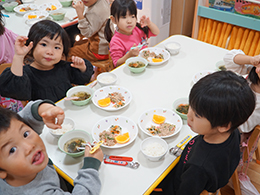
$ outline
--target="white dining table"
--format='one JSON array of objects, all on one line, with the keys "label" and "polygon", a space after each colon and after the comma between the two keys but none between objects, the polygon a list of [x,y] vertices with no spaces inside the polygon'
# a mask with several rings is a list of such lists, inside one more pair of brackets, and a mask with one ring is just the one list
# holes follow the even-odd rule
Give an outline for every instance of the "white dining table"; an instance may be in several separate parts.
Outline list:
[{"label": "white dining table", "polygon": [[[4,17],[5,27],[10,30],[19,35],[23,36],[27,36],[30,29],[31,25],[26,24],[25,19],[24,19],[22,14],[19,14],[15,12],[7,12],[6,10],[2,10],[2,13],[7,15],[10,17]],[[77,14],[74,8],[70,6],[71,7],[62,7],[66,12],[64,19],[59,21],[54,21],[56,22],[61,25],[61,26],[66,24],[71,23],[71,19],[72,19],[77,16]],[[36,0],[30,4],[35,4],[39,6],[45,3],[59,3],[59,1],[57,0]],[[47,19],[53,20],[50,15]]]},{"label": "white dining table", "polygon": [[[181,49],[177,55],[171,55],[170,59],[163,64],[155,66],[148,65],[144,72],[136,74],[130,72],[127,66],[124,64],[112,71],[118,78],[116,85],[121,86],[129,90],[132,94],[132,100],[128,106],[118,111],[106,111],[96,107],[92,102],[84,106],[75,106],[69,101],[62,100],[56,103],[58,106],[64,109],[66,117],[71,118],[75,121],[75,128],[84,130],[91,134],[92,129],[95,123],[101,119],[108,116],[122,116],[130,118],[137,124],[141,114],[148,110],[155,108],[160,108],[173,109],[173,102],[177,99],[183,97],[188,97],[190,90],[193,85],[192,78],[198,71],[205,70],[216,70],[215,64],[222,59],[227,50],[181,35],[173,35],[154,47],[164,48],[164,44],[170,41],[174,41],[180,43]],[[172,155],[168,152],[164,158],[157,162],[150,161],[144,157],[140,150],[140,145],[143,139],[150,137],[139,130],[138,135],[134,142],[124,147],[115,149],[106,148],[102,147],[103,153],[109,155],[131,156],[136,161],[140,163],[139,169],[133,169],[126,167],[102,163],[99,172],[102,185],[100,194],[103,195],[134,195],[149,194],[166,175],[176,163],[176,156]],[[73,158],[60,151],[57,145],[58,139],[53,137],[49,132],[49,128],[45,127],[41,136],[46,146],[49,157],[53,162],[62,172],[65,177],[73,180],[77,175],[77,171],[82,167],[83,157]],[[173,147],[189,134],[193,136],[196,135],[189,127],[184,119],[182,128],[179,133],[169,138],[165,139],[169,148]],[[96,90],[102,87],[97,84],[93,89]]]}]

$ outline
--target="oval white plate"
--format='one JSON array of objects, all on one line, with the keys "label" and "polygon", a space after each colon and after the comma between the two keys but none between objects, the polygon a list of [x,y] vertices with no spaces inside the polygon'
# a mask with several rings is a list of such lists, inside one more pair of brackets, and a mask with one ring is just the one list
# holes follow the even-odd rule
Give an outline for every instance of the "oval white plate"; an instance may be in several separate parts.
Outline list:
[{"label": "oval white plate", "polygon": [[193,80],[192,78],[194,84],[200,80],[202,78],[216,71],[210,70],[203,70],[198,72],[193,76]]},{"label": "oval white plate", "polygon": [[138,128],[136,124],[130,119],[126,117],[120,116],[111,116],[104,118],[97,122],[92,129],[92,136],[95,141],[100,141],[99,138],[99,134],[105,130],[108,130],[111,126],[112,125],[120,125],[118,126],[122,127],[122,134],[128,132],[130,137],[130,140],[126,143],[122,144],[118,144],[118,143],[113,146],[107,146],[103,144],[102,145],[103,147],[110,148],[120,148],[128,145],[133,142],[136,138],[138,134]]},{"label": "oval white plate", "polygon": [[152,58],[150,56],[147,60],[150,65],[160,65],[168,61],[170,57],[170,53],[165,49],[157,47],[150,47],[146,48],[140,51],[139,56],[142,57],[143,57],[143,52],[149,50],[147,51],[153,52],[157,55],[162,54],[164,58],[165,59],[161,62],[152,62]]},{"label": "oval white plate", "polygon": [[51,9],[52,5],[56,7],[57,8],[53,10],[57,10],[63,7],[62,6],[60,3],[43,3],[45,4],[41,4],[39,7],[39,10],[44,11],[54,11],[52,10],[47,10],[47,8]]},{"label": "oval white plate", "polygon": [[[35,4],[20,4],[22,5],[18,5],[18,6],[14,8],[14,10],[16,13],[24,15],[24,14],[34,11],[38,9],[38,6]],[[21,11],[19,11],[23,8],[27,8],[25,7],[29,7],[33,10],[23,11],[25,12]]]},{"label": "oval white plate", "polygon": [[[101,109],[108,111],[114,111],[119,110],[125,107],[130,103],[132,98],[132,94],[126,89],[122,87],[118,86],[105,86],[95,91],[92,98],[92,103],[93,101],[94,105]],[[122,94],[123,97],[124,95],[125,104],[124,106],[115,108],[115,107],[112,106],[115,105],[111,103],[110,105],[106,107],[102,107],[98,105],[98,100],[103,99],[107,97],[109,93],[114,93],[112,92],[117,92]]]},{"label": "oval white plate", "polygon": [[166,118],[165,123],[169,123],[174,125],[176,126],[175,131],[173,134],[166,136],[159,136],[162,138],[166,138],[171,137],[175,135],[181,130],[183,123],[183,122],[180,116],[175,112],[169,109],[161,108],[155,108],[145,112],[139,117],[138,124],[141,130],[146,134],[150,136],[154,136],[146,129],[153,125],[158,126],[158,124],[157,124],[152,121],[154,113],[155,114],[162,116],[163,116]]},{"label": "oval white plate", "polygon": [[[35,19],[40,20],[46,19],[49,15],[50,14],[46,11],[34,11],[24,14],[23,18],[26,20],[37,20]],[[31,15],[36,15],[36,18],[34,18],[30,19],[29,16]]]}]

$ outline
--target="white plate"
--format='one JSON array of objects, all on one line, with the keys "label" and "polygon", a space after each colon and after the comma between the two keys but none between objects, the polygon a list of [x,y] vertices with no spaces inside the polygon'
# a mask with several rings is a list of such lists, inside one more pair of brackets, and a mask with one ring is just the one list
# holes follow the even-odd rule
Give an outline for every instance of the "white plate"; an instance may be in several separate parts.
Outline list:
[{"label": "white plate", "polygon": [[[99,89],[95,91],[92,98],[92,103],[93,101],[94,105],[101,109],[108,111],[114,111],[119,110],[125,107],[130,103],[132,98],[132,94],[126,89],[122,87],[118,86],[106,86],[104,87]],[[117,92],[122,94],[123,97],[124,95],[125,105],[121,107],[116,108],[112,106],[115,105],[111,103],[110,105],[106,107],[102,107],[98,105],[98,100],[103,99],[107,97],[109,93],[114,93],[112,92]]]},{"label": "white plate", "polygon": [[[42,4],[39,6],[39,10],[44,11],[50,11],[57,10],[63,7],[62,6],[60,3],[44,3],[45,4]],[[55,6],[56,8],[57,9],[52,9],[52,6]],[[47,10],[47,8],[51,9],[52,10]]]},{"label": "white plate", "polygon": [[[39,20],[37,21],[45,19],[49,16],[49,13],[46,11],[33,11],[28,13],[27,13],[22,17],[26,20]],[[34,15],[36,16],[36,18],[32,18],[28,17],[31,16]]]},{"label": "white plate", "polygon": [[161,108],[155,108],[145,112],[139,117],[138,124],[141,130],[146,134],[150,136],[154,136],[146,129],[153,125],[158,126],[158,124],[157,124],[152,121],[154,113],[155,114],[162,116],[166,117],[165,122],[166,123],[172,124],[176,126],[175,131],[173,134],[166,136],[159,136],[162,138],[166,138],[171,137],[175,135],[181,130],[183,123],[183,122],[180,116],[175,112],[169,109]]},{"label": "white plate", "polygon": [[104,118],[97,122],[92,129],[92,136],[95,141],[100,141],[99,138],[99,134],[105,130],[108,130],[111,126],[112,125],[119,125],[122,129],[121,133],[123,134],[128,132],[130,137],[130,140],[126,143],[122,144],[118,144],[118,143],[113,146],[107,146],[103,144],[102,146],[108,148],[120,148],[128,145],[133,142],[136,138],[138,134],[138,128],[136,124],[130,119],[126,117],[120,116],[110,116],[105,118]]},{"label": "white plate", "polygon": [[[14,10],[16,13],[24,15],[25,14],[29,12],[30,12],[34,11],[38,9],[38,6],[35,4],[22,4],[14,8]],[[19,10],[22,10],[20,9],[26,8],[27,7],[31,8],[31,10],[25,11],[24,12]]]},{"label": "white plate", "polygon": [[203,70],[198,72],[193,76],[193,80],[192,78],[194,84],[199,81],[199,80],[207,75],[211,74],[212,73],[216,71],[210,70]]},{"label": "white plate", "polygon": [[153,52],[157,55],[162,54],[164,58],[165,59],[161,62],[154,62],[152,61],[152,57],[149,57],[147,60],[150,65],[160,65],[168,61],[170,57],[170,53],[165,49],[157,47],[150,47],[146,48],[140,51],[139,56],[143,57],[143,52],[148,50],[149,52]]}]

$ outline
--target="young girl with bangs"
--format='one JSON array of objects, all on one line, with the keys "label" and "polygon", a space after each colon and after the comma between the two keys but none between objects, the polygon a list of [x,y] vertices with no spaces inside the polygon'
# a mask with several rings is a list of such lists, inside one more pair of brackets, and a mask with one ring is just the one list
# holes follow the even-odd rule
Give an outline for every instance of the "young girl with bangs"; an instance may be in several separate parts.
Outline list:
[{"label": "young girl with bangs", "polygon": [[[110,42],[110,53],[113,63],[115,67],[120,65],[124,63],[129,57],[133,57],[138,55],[140,50],[147,47],[147,39],[153,36],[157,36],[160,32],[158,27],[154,23],[150,21],[149,17],[143,16],[140,19],[140,23],[137,22],[137,9],[136,4],[134,0],[114,0],[111,6],[111,15],[107,22],[105,29],[105,36],[108,42]],[[110,28],[110,24],[111,20],[115,25],[116,23],[117,28],[114,34],[112,32]]]},{"label": "young girl with bangs", "polygon": [[[65,97],[68,89],[72,87],[72,84],[84,84],[89,82],[93,73],[93,67],[90,62],[81,58],[74,56],[72,58],[72,62],[73,63],[61,60],[68,56],[70,45],[67,33],[65,31],[59,24],[49,20],[42,20],[42,21],[35,23],[31,28],[29,32],[28,37],[20,36],[16,39],[15,46],[15,52],[11,68],[7,68],[0,76],[0,91],[3,96],[22,100],[26,100],[49,99],[55,102]],[[33,62],[24,66],[23,62],[26,55],[33,58]]]}]

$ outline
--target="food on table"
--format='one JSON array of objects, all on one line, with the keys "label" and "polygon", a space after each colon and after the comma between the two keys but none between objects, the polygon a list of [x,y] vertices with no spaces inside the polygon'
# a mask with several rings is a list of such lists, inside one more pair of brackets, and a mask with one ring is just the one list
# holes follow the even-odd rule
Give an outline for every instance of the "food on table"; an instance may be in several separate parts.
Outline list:
[{"label": "food on table", "polygon": [[127,143],[130,139],[128,131],[127,133],[125,133],[121,135],[117,135],[115,138],[116,142],[120,144],[122,144]]},{"label": "food on table", "polygon": [[19,10],[20,12],[24,12],[32,10],[34,10],[29,6],[25,7],[24,7]]},{"label": "food on table", "polygon": [[172,124],[167,123],[163,123],[158,126],[151,125],[153,126],[150,127],[146,129],[153,135],[163,136],[167,136],[173,134],[175,132],[176,126]]},{"label": "food on table", "polygon": [[190,104],[182,104],[178,105],[178,106],[176,110],[181,113],[183,114],[187,114],[188,113],[189,105]]},{"label": "food on table", "polygon": [[56,10],[58,8],[56,6],[52,5],[50,6],[52,7],[48,7],[47,6],[46,11]]},{"label": "food on table", "polygon": [[91,95],[88,93],[83,91],[79,91],[81,92],[78,92],[72,95],[72,97],[78,97],[80,98],[73,100],[76,101],[80,101],[88,99]]},{"label": "food on table", "polygon": [[155,122],[156,124],[160,124],[164,123],[164,122],[166,118],[163,116],[158,115],[154,114],[153,116],[153,120],[152,118],[153,122]]},{"label": "food on table", "polygon": [[120,126],[116,125],[111,125],[109,129],[110,130],[105,130],[99,134],[99,137],[100,141],[103,141],[103,144],[108,146],[112,146],[116,144],[118,142],[115,139],[116,136],[121,133],[122,128]]},{"label": "food on table", "polygon": [[165,149],[162,145],[157,142],[152,142],[154,143],[150,143],[146,145],[147,146],[143,148],[143,152],[147,155],[149,156],[153,156],[155,157],[163,155],[165,153]]},{"label": "food on table", "polygon": [[150,60],[147,58],[152,58],[152,61],[155,62],[162,62],[164,59],[163,53],[162,55],[161,53],[157,55],[157,54],[154,53],[156,52],[151,52],[148,50],[144,50],[142,53],[142,57],[143,57],[149,61]]},{"label": "food on table", "polygon": [[107,146],[112,146],[116,144],[117,143],[115,139],[116,134],[114,134],[109,131],[104,130],[104,131],[99,134],[99,137],[100,141],[103,141],[103,144]]},{"label": "food on table", "polygon": [[63,13],[54,13],[51,15],[63,15]]},{"label": "food on table", "polygon": [[162,62],[164,60],[160,58],[152,58],[152,61],[155,62]]},{"label": "food on table", "polygon": [[102,107],[106,107],[110,105],[111,101],[109,97],[106,98],[98,100],[98,105]]},{"label": "food on table", "polygon": [[100,78],[100,82],[107,84],[112,83],[116,80],[115,79],[113,76],[109,75],[106,75]]},{"label": "food on table", "polygon": [[70,140],[65,143],[64,147],[64,151],[70,153],[75,153],[80,152],[77,149],[77,147],[81,147],[84,142],[85,145],[86,141],[84,139],[80,138],[74,138]]},{"label": "food on table", "polygon": [[62,124],[62,128],[61,129],[57,129],[53,130],[52,131],[53,134],[57,134],[58,135],[66,133],[68,131],[72,130],[73,128],[74,127],[70,124]]},{"label": "food on table", "polygon": [[142,62],[139,61],[130,63],[129,64],[128,66],[130,67],[137,68],[143,67],[146,65]]},{"label": "food on table", "polygon": [[32,19],[37,18],[37,15],[30,15],[32,14],[28,15],[28,19]]},{"label": "food on table", "polygon": [[46,17],[43,15],[38,17],[40,18],[39,19]]},{"label": "food on table", "polygon": [[122,97],[122,94],[118,92],[112,92],[114,93],[109,93],[107,97],[109,97],[111,101],[114,105],[112,106],[116,108],[121,107],[125,105],[125,101],[124,103],[125,100],[123,95]]}]

